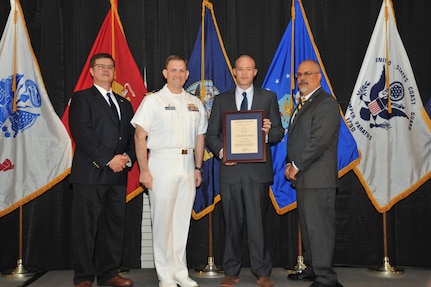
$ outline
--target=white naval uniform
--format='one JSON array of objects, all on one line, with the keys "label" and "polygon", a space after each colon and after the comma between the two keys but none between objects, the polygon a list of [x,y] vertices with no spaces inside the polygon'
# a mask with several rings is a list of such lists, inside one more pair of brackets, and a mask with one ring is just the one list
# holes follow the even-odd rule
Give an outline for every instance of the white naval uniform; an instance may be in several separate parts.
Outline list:
[{"label": "white naval uniform", "polygon": [[147,133],[147,147],[149,151],[148,165],[153,178],[153,187],[149,192],[153,232],[153,242],[155,266],[161,287],[176,285],[175,279],[189,277],[186,259],[186,247],[192,209],[196,192],[195,181],[195,165],[193,151],[195,147],[197,135],[206,134],[207,120],[204,108],[199,98],[191,95],[183,90],[182,94],[172,94],[166,85],[160,91],[145,96],[131,122],[133,126],[140,125]]}]

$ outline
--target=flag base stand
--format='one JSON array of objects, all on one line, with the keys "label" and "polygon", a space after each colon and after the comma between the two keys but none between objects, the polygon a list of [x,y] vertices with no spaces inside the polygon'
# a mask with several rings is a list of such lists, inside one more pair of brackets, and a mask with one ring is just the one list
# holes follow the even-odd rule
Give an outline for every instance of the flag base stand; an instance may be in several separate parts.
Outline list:
[{"label": "flag base stand", "polygon": [[204,277],[208,277],[215,278],[222,277],[224,276],[223,269],[217,266],[214,262],[214,257],[208,257],[208,264],[205,266],[201,268],[196,268],[195,270],[198,276]]},{"label": "flag base stand", "polygon": [[288,269],[290,268],[285,267],[286,271],[290,274],[302,273],[305,270],[306,266],[304,263],[304,259],[303,256],[297,256],[297,262],[293,269]]},{"label": "flag base stand", "polygon": [[32,276],[36,274],[36,272],[26,270],[23,265],[22,263],[22,259],[18,259],[17,264],[17,266],[13,271],[4,273],[3,274],[5,277],[13,279],[21,279],[26,278]]},{"label": "flag base stand", "polygon": [[404,270],[403,269],[399,269],[395,267],[392,267],[389,262],[389,257],[384,257],[382,266],[378,267],[371,268],[367,269],[371,272],[375,272],[375,274],[389,277],[396,276],[403,274],[404,274]]}]

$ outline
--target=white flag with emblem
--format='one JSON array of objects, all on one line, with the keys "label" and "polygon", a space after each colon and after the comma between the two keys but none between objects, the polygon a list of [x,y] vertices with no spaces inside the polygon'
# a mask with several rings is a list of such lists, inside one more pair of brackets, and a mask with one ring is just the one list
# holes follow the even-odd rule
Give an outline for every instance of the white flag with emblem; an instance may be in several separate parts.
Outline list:
[{"label": "white flag with emblem", "polygon": [[52,106],[44,85],[36,58],[33,52],[19,1],[10,0],[11,10],[0,43],[0,176],[0,217],[33,199],[47,190],[60,181],[69,174],[72,157],[71,141],[64,126],[55,112]]},{"label": "white flag with emblem", "polygon": [[420,95],[408,57],[397,29],[392,2],[388,0],[384,0],[348,107],[345,116],[348,125],[362,153],[362,160],[354,170],[376,209],[380,212],[386,212],[396,203],[410,194],[431,177],[431,122],[423,106]]}]

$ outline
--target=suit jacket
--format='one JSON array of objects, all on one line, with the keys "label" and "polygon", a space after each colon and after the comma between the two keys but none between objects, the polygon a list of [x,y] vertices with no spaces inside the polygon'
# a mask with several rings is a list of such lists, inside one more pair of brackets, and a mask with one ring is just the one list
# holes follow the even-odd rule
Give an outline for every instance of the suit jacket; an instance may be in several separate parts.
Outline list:
[{"label": "suit jacket", "polygon": [[[242,174],[249,173],[255,182],[262,183],[267,183],[271,184],[273,181],[272,155],[270,146],[275,143],[280,142],[284,135],[284,128],[282,127],[278,103],[275,93],[258,88],[254,88],[253,100],[251,110],[264,110],[266,118],[270,119],[272,125],[268,135],[268,141],[266,145],[266,162],[258,163],[239,163],[230,167],[220,163],[220,182],[232,184],[238,182]],[[235,89],[229,91],[216,96],[214,100],[208,125],[205,142],[216,158],[218,158],[220,150],[224,147],[221,136],[222,130],[222,122],[223,112],[232,111],[237,111],[235,99]]]},{"label": "suit jacket", "polygon": [[74,183],[91,184],[127,184],[127,169],[115,174],[107,164],[116,154],[120,154],[127,153],[132,161],[136,160],[135,146],[134,141],[134,129],[130,122],[134,114],[133,109],[129,101],[114,93],[120,108],[121,116],[120,124],[111,109],[109,105],[96,87],[92,86],[91,88],[77,92],[72,96],[69,113],[69,124],[71,133],[75,144],[75,148],[70,178],[70,182]]},{"label": "suit jacket", "polygon": [[301,172],[297,177],[296,187],[309,188],[336,188],[338,179],[337,149],[340,123],[340,115],[338,103],[331,95],[326,93],[321,87],[313,93],[309,99],[296,114],[289,126],[288,134],[287,155],[287,162],[294,162]]}]

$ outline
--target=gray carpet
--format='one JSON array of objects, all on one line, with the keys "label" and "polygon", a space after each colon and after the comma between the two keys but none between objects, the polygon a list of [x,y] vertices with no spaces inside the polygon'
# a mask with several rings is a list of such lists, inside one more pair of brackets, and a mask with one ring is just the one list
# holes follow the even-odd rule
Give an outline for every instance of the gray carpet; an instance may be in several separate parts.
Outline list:
[{"label": "gray carpet", "polygon": [[[398,274],[383,272],[372,272],[365,268],[343,268],[336,268],[339,278],[339,282],[345,287],[431,287],[431,270],[417,269],[404,269],[404,273]],[[73,274],[73,270],[63,270],[59,271],[40,272],[34,277],[32,282],[32,277],[17,278],[17,276],[10,277],[4,276],[0,276],[0,287],[23,287],[27,286],[38,287],[73,287],[72,278]],[[125,277],[131,278],[134,282],[134,287],[158,287],[158,280],[154,269],[134,269],[122,274]],[[276,286],[295,287],[306,287],[310,285],[310,282],[297,282],[286,279],[288,272],[282,268],[274,268],[271,277]],[[197,281],[200,287],[218,287],[223,274],[211,277],[205,276],[200,276],[194,270],[190,270],[191,277]],[[240,281],[235,287],[257,287],[256,279],[251,273],[249,268],[243,268],[240,275]],[[93,286],[98,286],[94,283]]]}]

